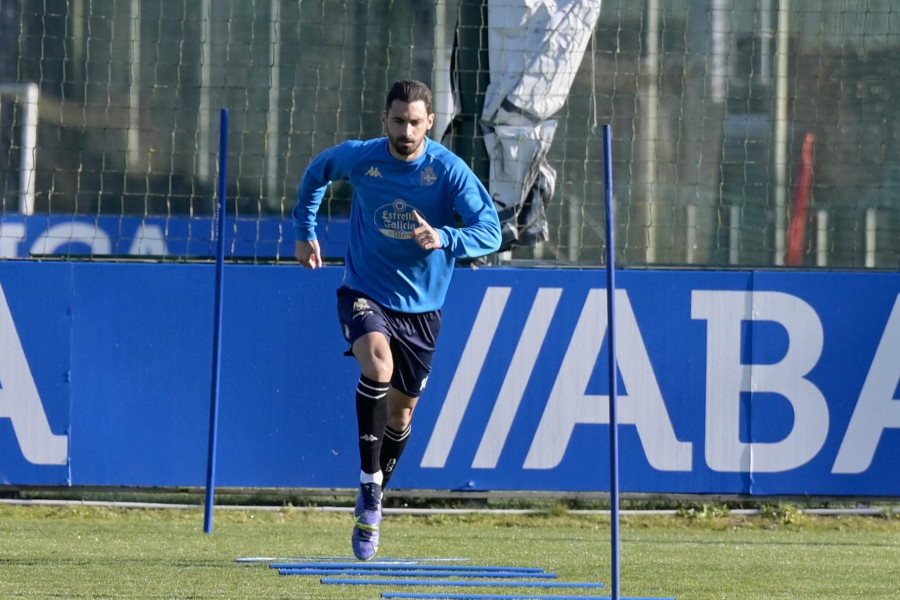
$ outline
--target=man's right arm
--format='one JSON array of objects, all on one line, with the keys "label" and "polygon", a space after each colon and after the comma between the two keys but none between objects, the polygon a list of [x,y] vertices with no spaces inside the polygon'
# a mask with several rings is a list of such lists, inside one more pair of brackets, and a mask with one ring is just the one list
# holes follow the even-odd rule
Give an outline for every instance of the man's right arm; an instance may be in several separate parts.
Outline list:
[{"label": "man's right arm", "polygon": [[293,208],[292,215],[293,226],[297,240],[306,242],[316,240],[316,214],[331,180],[327,175],[330,150],[326,151],[314,158],[305,171],[298,190],[297,200]]},{"label": "man's right arm", "polygon": [[316,214],[328,188],[332,181],[346,179],[348,168],[348,159],[352,157],[352,150],[357,142],[353,141],[347,141],[323,151],[312,160],[305,171],[299,187],[297,199],[292,212],[293,227],[298,241],[311,241],[316,239]]}]

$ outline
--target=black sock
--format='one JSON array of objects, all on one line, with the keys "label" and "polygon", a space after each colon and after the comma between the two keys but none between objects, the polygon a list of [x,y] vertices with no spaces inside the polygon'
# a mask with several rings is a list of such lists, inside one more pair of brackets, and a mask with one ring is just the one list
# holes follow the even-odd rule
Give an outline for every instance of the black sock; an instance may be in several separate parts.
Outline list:
[{"label": "black sock", "polygon": [[371,474],[376,473],[380,470],[380,457],[385,429],[387,424],[388,412],[387,392],[390,384],[386,382],[378,382],[361,375],[359,381],[356,394],[356,406],[359,441],[360,463],[361,471]]},{"label": "black sock", "polygon": [[398,431],[387,425],[385,429],[383,444],[381,448],[380,459],[380,466],[383,476],[383,482],[382,487],[386,487],[388,482],[393,475],[396,465],[404,450],[409,440],[411,429],[410,425],[403,431]]}]

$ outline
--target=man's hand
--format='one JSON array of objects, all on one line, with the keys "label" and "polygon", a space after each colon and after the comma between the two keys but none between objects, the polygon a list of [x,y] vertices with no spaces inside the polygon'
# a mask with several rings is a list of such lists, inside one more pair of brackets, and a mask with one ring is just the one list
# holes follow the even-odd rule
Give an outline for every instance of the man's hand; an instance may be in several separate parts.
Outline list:
[{"label": "man's hand", "polygon": [[440,234],[433,228],[427,222],[418,211],[414,209],[413,213],[417,221],[419,226],[413,230],[413,236],[417,243],[425,250],[435,250],[441,248],[442,244]]},{"label": "man's hand", "polygon": [[323,266],[321,255],[320,247],[316,239],[311,241],[296,241],[295,246],[295,256],[299,263],[303,266],[311,269],[315,269]]}]

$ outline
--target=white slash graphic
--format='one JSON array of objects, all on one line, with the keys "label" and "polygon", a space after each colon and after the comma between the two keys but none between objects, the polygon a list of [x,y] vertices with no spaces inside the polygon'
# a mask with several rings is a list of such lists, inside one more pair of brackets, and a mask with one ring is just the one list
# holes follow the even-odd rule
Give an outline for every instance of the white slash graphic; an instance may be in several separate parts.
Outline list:
[{"label": "white slash graphic", "polygon": [[442,468],[445,464],[485,361],[485,360],[512,288],[502,287],[492,287],[487,289],[461,358],[422,460],[421,466],[427,468]]}]

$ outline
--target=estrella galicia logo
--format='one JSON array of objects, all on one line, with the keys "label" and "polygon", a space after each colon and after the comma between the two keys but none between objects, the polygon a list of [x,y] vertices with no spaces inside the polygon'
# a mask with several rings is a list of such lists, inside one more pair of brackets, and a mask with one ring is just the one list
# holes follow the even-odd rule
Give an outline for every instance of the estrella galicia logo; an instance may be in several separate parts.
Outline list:
[{"label": "estrella galicia logo", "polygon": [[411,239],[413,235],[413,231],[417,225],[413,211],[413,207],[409,206],[403,199],[397,199],[390,204],[384,205],[378,208],[375,213],[375,225],[386,236],[397,239]]}]

